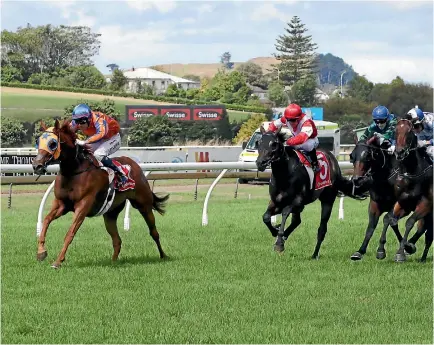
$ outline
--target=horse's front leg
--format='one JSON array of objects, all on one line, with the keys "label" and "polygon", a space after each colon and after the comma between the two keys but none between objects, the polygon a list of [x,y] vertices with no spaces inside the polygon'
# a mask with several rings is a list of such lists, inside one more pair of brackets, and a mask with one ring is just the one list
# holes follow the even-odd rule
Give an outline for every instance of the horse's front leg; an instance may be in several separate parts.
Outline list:
[{"label": "horse's front leg", "polygon": [[61,264],[65,259],[66,252],[76,233],[83,222],[86,216],[89,212],[95,199],[95,195],[91,195],[86,197],[79,202],[75,206],[75,210],[72,224],[67,233],[64,240],[64,245],[55,262],[50,267],[56,268],[60,268]]},{"label": "horse's front leg", "polygon": [[276,237],[278,232],[278,230],[273,226],[271,222],[271,218],[272,216],[277,214],[279,210],[275,205],[273,201],[271,199],[270,201],[266,211],[263,215],[263,221],[270,231],[273,237]]},{"label": "horse's front leg", "polygon": [[[383,230],[380,238],[379,245],[377,249],[376,258],[380,260],[386,258],[386,252],[385,248],[386,240],[386,236],[388,227],[390,224],[390,220],[392,216],[392,211],[390,211],[384,216],[383,221]],[[402,240],[402,236],[399,230],[398,225],[397,223],[391,226],[397,238],[399,244]]]},{"label": "horse's front leg", "polygon": [[395,262],[403,262],[406,260],[405,251],[404,251],[408,236],[415,223],[424,217],[431,212],[431,205],[429,201],[424,197],[419,203],[411,216],[407,220],[405,225],[406,227],[404,235],[399,248],[395,256]]},{"label": "horse's front leg", "polygon": [[292,206],[285,206],[282,211],[282,222],[281,222],[279,230],[277,234],[276,241],[274,245],[274,250],[278,252],[283,252],[284,250],[284,244],[285,240],[283,239],[284,235],[285,225],[287,219],[292,210]]},{"label": "horse's front leg", "polygon": [[350,259],[354,261],[361,260],[366,253],[367,247],[372,236],[378,223],[379,219],[381,215],[381,211],[379,206],[377,202],[371,199],[369,204],[368,211],[369,221],[368,225],[363,242],[358,251],[357,251],[351,255]]},{"label": "horse's front leg", "polygon": [[45,245],[45,240],[47,231],[49,226],[52,221],[60,217],[63,213],[65,209],[64,203],[60,200],[54,198],[51,209],[47,216],[44,219],[42,229],[38,238],[37,261],[43,261],[47,256],[47,251]]}]

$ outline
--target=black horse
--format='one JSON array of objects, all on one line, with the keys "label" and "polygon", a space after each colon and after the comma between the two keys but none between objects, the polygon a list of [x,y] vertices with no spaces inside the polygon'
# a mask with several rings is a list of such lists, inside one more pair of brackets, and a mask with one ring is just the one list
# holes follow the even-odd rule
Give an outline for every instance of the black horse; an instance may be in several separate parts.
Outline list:
[{"label": "black horse", "polygon": [[[417,138],[413,131],[413,124],[408,120],[402,119],[397,123],[396,130],[396,150],[395,152],[398,163],[397,169],[398,169],[395,185],[395,192],[397,200],[393,212],[393,220],[396,221],[413,211],[413,213],[407,220],[405,225],[406,229],[398,250],[395,257],[395,261],[402,262],[406,260],[404,249],[410,254],[414,253],[416,249],[414,244],[421,235],[425,232],[425,251],[420,261],[425,261],[428,251],[433,239],[433,214],[432,210],[433,204],[433,166],[423,149],[419,148],[417,144]],[[424,226],[419,226],[416,233],[410,241],[407,241],[408,236],[415,223],[423,219]]]},{"label": "black horse", "polygon": [[[284,139],[280,132],[268,132],[261,126],[262,136],[258,143],[259,155],[256,162],[259,171],[264,171],[271,163],[272,174],[269,186],[270,202],[266,211],[263,216],[263,220],[273,236],[277,237],[273,248],[279,252],[284,252],[284,243],[288,237],[302,221],[300,215],[306,205],[319,199],[321,203],[321,219],[317,237],[317,243],[312,258],[319,259],[319,251],[327,231],[327,226],[338,191],[342,192],[346,195],[351,196],[353,184],[342,176],[338,162],[332,154],[325,150],[317,150],[325,156],[326,160],[319,159],[319,164],[321,171],[316,174],[324,174],[327,168],[329,172],[331,184],[320,189],[313,190],[308,171],[301,162],[296,151],[292,148],[284,145]],[[271,216],[282,213],[282,221],[279,230],[271,225]],[[292,220],[288,228],[284,229],[286,220],[292,212]]]},{"label": "black horse", "polygon": [[[380,216],[385,212],[387,212],[383,219],[383,230],[376,256],[378,260],[386,257],[385,245],[386,241],[386,234],[393,208],[397,200],[394,191],[394,185],[397,175],[397,170],[394,169],[396,162],[395,156],[387,153],[387,144],[379,145],[378,138],[374,136],[370,139],[366,141],[359,141],[350,155],[350,159],[354,167],[353,178],[353,182],[359,193],[367,189],[369,190],[370,200],[368,208],[369,221],[363,242],[358,250],[350,256],[352,260],[361,260],[365,254],[370,240],[378,223]],[[398,224],[393,224],[392,228],[399,242],[402,240],[402,236],[398,228]]]}]

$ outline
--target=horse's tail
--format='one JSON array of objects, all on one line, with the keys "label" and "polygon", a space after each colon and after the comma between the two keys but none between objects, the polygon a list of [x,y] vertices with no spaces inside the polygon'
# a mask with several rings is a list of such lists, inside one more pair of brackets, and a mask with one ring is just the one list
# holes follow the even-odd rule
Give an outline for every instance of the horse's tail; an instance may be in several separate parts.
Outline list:
[{"label": "horse's tail", "polygon": [[164,206],[165,208],[165,204],[169,198],[169,194],[166,195],[162,197],[157,196],[155,193],[152,193],[153,197],[153,201],[152,205],[154,210],[156,210],[159,214],[164,215],[166,211],[165,212]]}]

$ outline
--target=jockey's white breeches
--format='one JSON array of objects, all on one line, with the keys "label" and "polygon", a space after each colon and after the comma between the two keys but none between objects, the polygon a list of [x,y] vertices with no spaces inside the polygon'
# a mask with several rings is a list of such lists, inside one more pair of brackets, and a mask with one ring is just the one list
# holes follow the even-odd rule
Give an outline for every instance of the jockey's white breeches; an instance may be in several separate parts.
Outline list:
[{"label": "jockey's white breeches", "polygon": [[319,143],[319,141],[317,137],[316,138],[308,139],[305,143],[298,145],[294,146],[294,148],[303,150],[309,152],[318,147]]},{"label": "jockey's white breeches", "polygon": [[121,144],[121,138],[119,133],[109,139],[105,140],[101,140],[95,143],[93,143],[89,144],[92,150],[95,157],[98,161],[101,161],[105,156],[109,156],[114,153],[120,148]]}]

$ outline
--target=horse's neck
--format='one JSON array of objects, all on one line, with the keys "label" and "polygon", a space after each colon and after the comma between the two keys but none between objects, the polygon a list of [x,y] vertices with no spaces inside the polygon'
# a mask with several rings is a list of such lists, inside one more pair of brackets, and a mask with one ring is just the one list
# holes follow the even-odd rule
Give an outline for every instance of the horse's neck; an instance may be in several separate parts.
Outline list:
[{"label": "horse's neck", "polygon": [[291,176],[293,171],[296,164],[295,160],[294,158],[289,156],[285,151],[282,157],[278,161],[271,163],[272,173],[274,177],[277,181],[288,182],[289,180],[289,176]]},{"label": "horse's neck", "polygon": [[409,154],[404,160],[400,162],[399,167],[401,172],[404,173],[412,174],[416,174],[420,172],[425,169],[428,165],[428,163],[420,153],[419,150],[412,150]]},{"label": "horse's neck", "polygon": [[81,169],[86,168],[90,163],[90,161],[82,158],[84,153],[80,153],[74,149],[67,149],[62,151],[60,163],[60,171],[62,175],[70,175],[76,172]]}]

